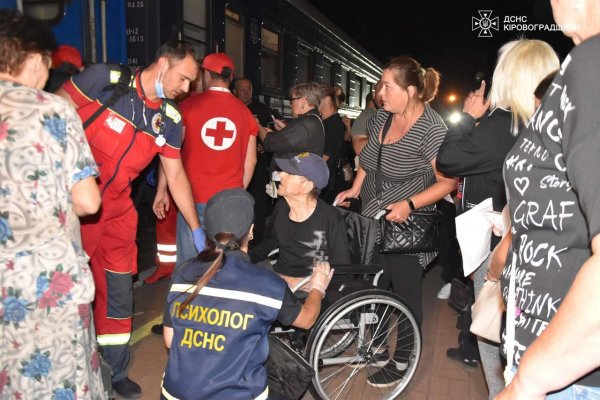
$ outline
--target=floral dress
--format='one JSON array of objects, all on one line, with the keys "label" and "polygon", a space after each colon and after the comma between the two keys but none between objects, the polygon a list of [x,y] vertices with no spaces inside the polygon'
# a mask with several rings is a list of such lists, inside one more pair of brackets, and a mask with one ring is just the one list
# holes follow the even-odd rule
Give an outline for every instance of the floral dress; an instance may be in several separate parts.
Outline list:
[{"label": "floral dress", "polygon": [[100,361],[91,319],[91,303],[94,297],[94,284],[81,243],[78,220],[73,212],[70,191],[74,184],[85,178],[98,175],[97,168],[85,138],[80,120],[73,108],[60,97],[11,82],[0,81],[0,399],[106,399],[99,368]]}]

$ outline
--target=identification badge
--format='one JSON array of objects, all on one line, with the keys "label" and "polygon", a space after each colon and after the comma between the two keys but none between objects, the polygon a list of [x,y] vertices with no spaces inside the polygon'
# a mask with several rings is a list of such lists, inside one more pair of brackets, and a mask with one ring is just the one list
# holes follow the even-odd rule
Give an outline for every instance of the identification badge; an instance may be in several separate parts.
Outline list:
[{"label": "identification badge", "polygon": [[122,133],[125,128],[126,124],[126,122],[118,118],[115,114],[111,113],[109,115],[105,121],[105,125],[111,129],[112,130],[120,134]]},{"label": "identification badge", "polygon": [[166,144],[166,140],[163,135],[158,135],[155,140],[155,144],[160,147],[164,146]]}]

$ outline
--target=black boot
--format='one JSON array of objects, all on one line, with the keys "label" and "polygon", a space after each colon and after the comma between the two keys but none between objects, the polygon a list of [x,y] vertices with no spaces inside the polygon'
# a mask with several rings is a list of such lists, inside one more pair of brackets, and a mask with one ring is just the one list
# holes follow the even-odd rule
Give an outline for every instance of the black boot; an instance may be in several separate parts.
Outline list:
[{"label": "black boot", "polygon": [[115,392],[125,399],[137,399],[142,396],[142,392],[141,388],[138,384],[127,377],[126,377],[118,381],[112,383],[112,387]]}]

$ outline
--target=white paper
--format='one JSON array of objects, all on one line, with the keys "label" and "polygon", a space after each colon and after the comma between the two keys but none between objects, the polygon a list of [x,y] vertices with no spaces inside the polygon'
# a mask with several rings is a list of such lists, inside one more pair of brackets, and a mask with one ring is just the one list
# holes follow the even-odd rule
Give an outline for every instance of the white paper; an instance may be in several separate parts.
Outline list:
[{"label": "white paper", "polygon": [[464,274],[467,276],[477,269],[490,253],[491,234],[493,225],[487,213],[493,210],[492,198],[488,198],[476,206],[456,218],[456,228],[457,238],[461,249]]}]

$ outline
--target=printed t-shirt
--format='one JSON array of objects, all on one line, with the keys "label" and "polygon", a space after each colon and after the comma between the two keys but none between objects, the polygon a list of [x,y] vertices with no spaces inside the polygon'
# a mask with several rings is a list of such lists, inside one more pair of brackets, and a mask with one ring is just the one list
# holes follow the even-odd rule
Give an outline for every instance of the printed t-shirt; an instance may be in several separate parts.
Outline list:
[{"label": "printed t-shirt", "polygon": [[[596,36],[575,47],[565,60],[545,95],[541,104],[507,156],[504,167],[513,230],[512,251],[503,273],[503,294],[508,297],[509,277],[514,263],[516,270],[515,360],[517,364],[527,348],[544,330],[556,312],[583,264],[591,255],[590,240],[600,233],[600,180],[597,175],[600,170],[600,117],[598,113],[600,82],[597,78],[597,67],[600,63],[600,36]],[[600,386],[600,371],[596,370],[578,383],[590,386]]]}]

